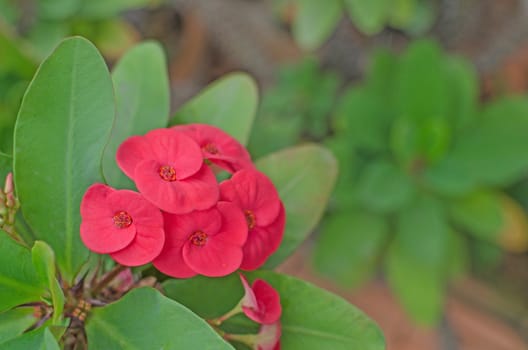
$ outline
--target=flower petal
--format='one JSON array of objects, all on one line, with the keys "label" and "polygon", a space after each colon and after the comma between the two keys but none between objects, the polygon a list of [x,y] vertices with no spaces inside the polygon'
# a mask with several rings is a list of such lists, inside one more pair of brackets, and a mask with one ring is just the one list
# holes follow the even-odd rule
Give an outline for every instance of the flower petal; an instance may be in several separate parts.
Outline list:
[{"label": "flower petal", "polygon": [[197,246],[188,241],[183,247],[183,258],[189,267],[200,274],[211,277],[218,277],[227,275],[237,270],[240,266],[242,259],[242,250],[240,246],[230,244],[222,239],[218,235],[209,237],[205,245],[201,246]]},{"label": "flower petal", "polygon": [[112,210],[106,204],[106,199],[109,194],[115,191],[114,189],[101,183],[97,183],[90,186],[86,191],[83,197],[80,208],[80,212],[83,219],[88,218],[92,218],[96,219],[99,218],[106,217],[110,214],[113,214]]},{"label": "flower petal", "polygon": [[258,350],[280,350],[281,325],[279,321],[275,323],[270,325],[262,325],[259,332],[256,337],[256,345]]},{"label": "flower petal", "polygon": [[182,252],[182,248],[186,241],[178,239],[168,234],[166,234],[165,244],[161,252],[153,261],[154,267],[164,274],[177,278],[189,278],[195,276],[197,273],[190,268],[183,259]]},{"label": "flower petal", "polygon": [[184,241],[189,239],[192,234],[197,231],[202,231],[209,235],[216,235],[222,226],[222,216],[219,210],[215,207],[202,211],[194,211],[190,213],[178,215],[166,213],[164,215],[166,232],[172,236]]},{"label": "flower petal", "polygon": [[205,165],[193,176],[180,181],[178,180],[172,182],[164,181],[159,175],[159,171],[160,163],[153,160],[148,160],[140,163],[137,167],[135,173],[135,179],[138,190],[151,202],[163,210],[170,213],[179,214],[189,213],[194,210],[202,210],[210,208],[217,202],[219,194],[218,184],[214,175],[210,169]]},{"label": "flower petal", "polygon": [[282,309],[280,302],[280,297],[277,291],[269,284],[263,280],[258,279],[253,282],[252,289],[256,297],[258,304],[257,312],[251,315],[258,318],[258,321],[250,316],[247,312],[246,315],[250,318],[262,324],[272,324],[278,321],[281,317]]},{"label": "flower petal", "polygon": [[140,266],[152,262],[160,253],[164,245],[165,238],[165,234],[162,228],[152,227],[144,227],[138,226],[137,232],[134,240],[125,248],[114,253],[110,254],[113,259],[119,263],[126,266]]},{"label": "flower petal", "polygon": [[143,160],[148,159],[152,157],[152,150],[149,144],[143,137],[139,136],[132,136],[124,141],[119,147],[116,154],[116,160],[118,165],[121,169],[129,178],[134,179],[135,169],[138,164]]},{"label": "flower petal", "polygon": [[272,255],[278,248],[283,239],[285,223],[285,211],[281,202],[280,211],[276,221],[267,227],[263,227],[257,226],[249,231],[247,240],[243,248],[244,254],[244,258],[240,268],[247,271],[256,269],[262,266],[271,254]]},{"label": "flower petal", "polygon": [[244,215],[240,208],[234,204],[229,202],[219,201],[217,207],[222,216],[222,226],[217,235],[222,237],[222,239],[232,244],[243,246],[242,245],[247,241],[248,231],[246,220]]},{"label": "flower petal", "polygon": [[163,166],[168,165],[173,167],[176,172],[176,176],[178,180],[184,179],[196,173],[202,167],[203,161],[201,151],[197,143],[189,137],[181,133],[176,132],[172,129],[157,129],[151,131],[144,136],[149,143],[153,152],[150,158],[158,161]]},{"label": "flower petal", "polygon": [[255,170],[243,169],[234,174],[230,179],[220,183],[221,199],[235,203],[243,209],[252,211],[255,216],[257,225],[263,227],[268,225],[275,221],[278,215],[280,207],[280,198],[276,189],[272,182],[263,174]]}]

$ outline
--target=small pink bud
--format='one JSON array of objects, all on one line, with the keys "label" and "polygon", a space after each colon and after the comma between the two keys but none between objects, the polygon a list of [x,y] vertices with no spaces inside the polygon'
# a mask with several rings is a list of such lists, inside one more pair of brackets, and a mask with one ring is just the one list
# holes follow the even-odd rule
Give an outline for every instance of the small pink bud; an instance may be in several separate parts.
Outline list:
[{"label": "small pink bud", "polygon": [[8,173],[8,174],[5,180],[4,193],[8,195],[13,193],[14,189],[13,181],[13,177],[12,173]]}]

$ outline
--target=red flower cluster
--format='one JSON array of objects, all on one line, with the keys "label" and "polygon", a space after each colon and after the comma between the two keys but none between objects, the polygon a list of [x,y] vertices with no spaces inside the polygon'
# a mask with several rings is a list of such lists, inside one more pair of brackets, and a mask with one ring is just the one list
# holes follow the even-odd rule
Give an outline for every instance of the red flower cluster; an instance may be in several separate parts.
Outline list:
[{"label": "red flower cluster", "polygon": [[[119,263],[129,266],[136,266],[152,262],[157,269],[168,275],[179,278],[187,278],[198,274],[214,277],[230,274],[238,269],[251,270],[260,267],[279,246],[284,232],[285,220],[284,207],[272,182],[263,174],[256,170],[246,149],[232,137],[216,127],[200,124],[191,124],[167,129],[156,129],[143,136],[135,136],[126,140],[117,151],[117,163],[126,175],[134,181],[139,193],[127,190],[116,190],[102,184],[94,184],[85,193],[81,206],[81,238],[87,247],[95,252],[109,254]],[[219,184],[214,173],[219,168],[233,174],[231,178]]]}]

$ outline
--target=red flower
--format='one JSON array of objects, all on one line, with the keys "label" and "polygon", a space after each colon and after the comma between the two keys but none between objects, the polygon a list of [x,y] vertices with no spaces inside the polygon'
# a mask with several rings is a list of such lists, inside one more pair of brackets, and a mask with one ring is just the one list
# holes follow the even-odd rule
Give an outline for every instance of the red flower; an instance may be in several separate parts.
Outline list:
[{"label": "red flower", "polygon": [[160,210],[153,205],[139,194],[129,190],[115,190],[103,184],[93,184],[85,193],[80,208],[82,220],[80,228],[81,239],[88,248],[96,253],[109,254],[119,263],[128,266],[136,266],[145,264],[150,262],[161,252],[165,239],[163,227],[163,218]]},{"label": "red flower", "polygon": [[119,147],[116,157],[119,166],[127,176],[133,179],[139,191],[147,199],[166,212],[178,214],[188,213],[194,210],[202,210],[210,208],[217,202],[219,194],[217,182],[213,172],[204,164],[201,151],[197,144],[190,137],[170,129],[156,129],[143,136],[135,136],[128,139]]},{"label": "red flower", "polygon": [[254,281],[252,286],[250,287],[246,279],[243,275],[240,275],[241,280],[245,290],[245,295],[243,298],[241,303],[243,311],[247,317],[256,322],[262,324],[273,324],[279,320],[282,312],[280,301],[280,296],[274,288],[262,279],[258,279]]},{"label": "red flower", "polygon": [[165,214],[166,243],[161,253],[153,262],[155,267],[160,271],[168,275],[179,278],[187,278],[199,274],[212,277],[217,277],[229,274],[238,269],[242,260],[242,247],[247,237],[247,228],[244,217],[237,206],[231,203],[225,202],[218,202],[217,206],[204,211],[197,211],[181,215]]},{"label": "red flower", "polygon": [[243,248],[244,252],[244,258],[241,265],[241,269],[246,270],[253,270],[259,268],[273,252],[277,250],[282,240],[285,223],[285,211],[276,189],[271,181],[263,174],[255,170],[244,169],[234,174],[231,179],[225,181],[220,184],[221,199],[227,201],[232,202],[241,208],[245,215],[248,228],[249,229],[247,241]]},{"label": "red flower", "polygon": [[253,164],[250,156],[247,150],[234,138],[219,128],[205,124],[190,124],[175,126],[174,129],[184,133],[197,142],[201,149],[204,158],[224,169],[232,173],[245,168],[253,168]]},{"label": "red flower", "polygon": [[281,325],[279,321],[270,325],[262,325],[259,332],[256,337],[255,350],[280,350],[281,346],[280,344],[281,330]]}]

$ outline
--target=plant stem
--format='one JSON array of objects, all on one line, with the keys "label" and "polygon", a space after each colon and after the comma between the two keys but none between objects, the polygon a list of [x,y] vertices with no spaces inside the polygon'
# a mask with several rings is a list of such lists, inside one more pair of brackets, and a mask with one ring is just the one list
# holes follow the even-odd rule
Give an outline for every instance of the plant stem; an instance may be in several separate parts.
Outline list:
[{"label": "plant stem", "polygon": [[112,269],[112,270],[108,272],[100,282],[94,287],[91,294],[95,296],[105,287],[116,277],[123,271],[128,267],[118,264]]}]

